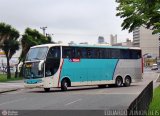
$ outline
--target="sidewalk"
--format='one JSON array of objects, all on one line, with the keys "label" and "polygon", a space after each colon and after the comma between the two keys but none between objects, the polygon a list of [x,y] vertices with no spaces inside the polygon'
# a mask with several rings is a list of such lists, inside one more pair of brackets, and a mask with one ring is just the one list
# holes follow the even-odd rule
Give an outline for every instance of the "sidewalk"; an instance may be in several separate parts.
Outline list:
[{"label": "sidewalk", "polygon": [[0,93],[3,93],[12,91],[16,91],[16,90],[24,88],[24,85],[23,80],[17,80],[19,81],[14,81],[4,82],[0,83]]}]

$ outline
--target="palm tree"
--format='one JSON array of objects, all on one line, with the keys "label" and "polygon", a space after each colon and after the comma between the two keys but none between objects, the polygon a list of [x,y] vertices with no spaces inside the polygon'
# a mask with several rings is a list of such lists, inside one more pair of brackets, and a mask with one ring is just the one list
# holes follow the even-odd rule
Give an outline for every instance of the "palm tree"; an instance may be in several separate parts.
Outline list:
[{"label": "palm tree", "polygon": [[[26,55],[28,52],[30,48],[31,47],[37,45],[49,43],[52,43],[51,38],[52,37],[48,36],[47,37],[42,34],[38,31],[35,29],[27,28],[26,27],[25,32],[22,36],[21,40],[22,50],[21,55],[19,61],[20,59],[19,63],[22,62],[24,62]],[[20,76],[22,76],[22,70],[20,72]],[[22,68],[23,70],[23,64],[22,66],[21,70]]]},{"label": "palm tree", "polygon": [[25,32],[22,36],[21,42],[22,46],[22,51],[21,56],[20,58],[22,62],[25,58],[26,56],[26,55],[30,48],[31,47],[37,45],[49,43],[52,43],[51,38],[50,36],[47,37],[42,34],[35,29],[27,28],[26,28]]},{"label": "palm tree", "polygon": [[7,60],[7,77],[8,79],[11,78],[10,68],[10,64],[9,61],[15,53],[17,49],[18,50],[19,48],[19,42],[17,40],[19,36],[19,32],[15,29],[13,28],[9,25],[4,23],[0,23],[0,47],[5,53]]},{"label": "palm tree", "polygon": [[10,25],[6,25],[5,23],[0,23],[0,44],[2,44],[5,39],[9,39],[9,35],[11,27]]}]

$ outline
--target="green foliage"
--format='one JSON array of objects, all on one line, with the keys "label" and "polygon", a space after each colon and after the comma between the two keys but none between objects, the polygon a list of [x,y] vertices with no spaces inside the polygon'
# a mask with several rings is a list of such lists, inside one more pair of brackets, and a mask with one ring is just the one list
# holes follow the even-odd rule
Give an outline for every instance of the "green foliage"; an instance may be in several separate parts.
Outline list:
[{"label": "green foliage", "polygon": [[160,97],[159,99],[160,93],[160,86],[158,87],[154,90],[153,99],[151,103],[150,104],[148,113],[149,115],[150,116],[150,113],[154,111],[155,112],[157,112],[157,114],[160,114]]},{"label": "green foliage", "polygon": [[19,48],[19,42],[15,40],[11,39],[13,40],[6,39],[6,41],[5,39],[2,45],[0,45],[0,48],[4,51],[7,56],[7,58],[8,56],[10,60],[11,58],[16,52],[16,50],[20,49]]},{"label": "green foliage", "polygon": [[152,29],[154,34],[160,32],[160,23],[159,25],[160,17],[160,0],[116,0],[116,2],[120,4],[119,5],[117,8],[118,13],[115,15],[118,16],[121,18],[124,18],[124,20],[122,24],[121,23],[122,29],[122,30],[129,29],[129,32],[132,32],[135,28],[140,26],[144,26],[149,29]]},{"label": "green foliage", "polygon": [[15,55],[16,50],[20,49],[19,48],[19,44],[17,40],[19,36],[19,32],[10,25],[4,23],[0,23],[0,47],[5,53],[7,60],[7,77],[10,78],[11,78],[10,67],[9,61],[13,55],[14,53]]},{"label": "green foliage", "polygon": [[0,74],[0,82],[15,81],[16,80],[22,80],[24,78],[20,77],[14,78],[14,74],[13,76],[12,74],[10,79],[8,79],[6,74]]},{"label": "green foliage", "polygon": [[22,41],[21,39],[22,45],[22,51],[20,59],[22,61],[24,61],[25,58],[28,51],[29,51],[30,47],[37,45],[49,43],[51,43],[51,37],[49,36],[47,37],[37,31],[36,29],[26,28],[25,32],[22,36]]}]

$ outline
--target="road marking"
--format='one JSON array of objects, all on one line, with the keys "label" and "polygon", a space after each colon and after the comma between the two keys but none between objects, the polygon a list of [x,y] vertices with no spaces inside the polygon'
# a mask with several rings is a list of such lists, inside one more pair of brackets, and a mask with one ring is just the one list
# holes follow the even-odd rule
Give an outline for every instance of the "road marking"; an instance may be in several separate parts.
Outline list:
[{"label": "road marking", "polygon": [[72,102],[68,102],[70,103],[65,104],[65,106],[69,105],[82,100],[83,99],[79,99]]},{"label": "road marking", "polygon": [[0,106],[3,105],[4,105],[17,102],[25,100],[27,98],[22,98],[24,99],[21,99],[10,101],[5,102],[0,104]]}]

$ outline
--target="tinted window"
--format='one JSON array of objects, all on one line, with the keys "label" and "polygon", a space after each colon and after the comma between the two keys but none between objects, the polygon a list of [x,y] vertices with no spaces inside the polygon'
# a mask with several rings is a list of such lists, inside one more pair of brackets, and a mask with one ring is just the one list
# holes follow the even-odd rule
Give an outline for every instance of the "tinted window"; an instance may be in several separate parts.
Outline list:
[{"label": "tinted window", "polygon": [[141,50],[133,50],[125,49],[121,49],[121,54],[120,55],[121,57],[119,58],[124,59],[137,59],[141,58]]},{"label": "tinted window", "polygon": [[79,47],[75,48],[75,58],[82,58],[82,48],[77,48]]},{"label": "tinted window", "polygon": [[141,58],[141,51],[139,50],[130,50],[131,54],[131,59],[137,59]]},{"label": "tinted window", "polygon": [[111,58],[112,58],[111,55],[112,55],[111,52],[112,52],[111,49],[105,49],[105,58],[108,58],[106,59]]},{"label": "tinted window", "polygon": [[59,67],[60,63],[60,56],[61,58],[60,53],[60,47],[51,47],[48,52],[47,58],[45,64],[45,75],[46,77],[54,75],[57,71]]},{"label": "tinted window", "polygon": [[51,58],[60,58],[60,47],[53,47],[49,49],[48,56],[46,57]]},{"label": "tinted window", "polygon": [[125,49],[121,49],[120,52],[121,50],[120,54],[120,58],[123,59],[130,59],[131,58],[130,53],[130,51]]},{"label": "tinted window", "polygon": [[85,58],[98,59],[96,58],[103,59],[136,59],[141,58],[141,50],[136,50],[124,49],[108,48],[91,48],[85,47],[87,48],[81,47],[63,47],[63,58]]},{"label": "tinted window", "polygon": [[96,58],[95,53],[94,47],[93,49],[91,48],[87,48],[87,58]]},{"label": "tinted window", "polygon": [[63,47],[63,58],[74,58],[75,56],[74,48],[72,47]]},{"label": "tinted window", "polygon": [[115,59],[120,58],[120,50],[118,49],[111,49],[111,58],[117,58]]},{"label": "tinted window", "polygon": [[95,49],[95,58],[101,58],[101,54],[100,49]]},{"label": "tinted window", "polygon": [[81,48],[82,54],[82,58],[87,58],[87,49],[85,48]]}]

